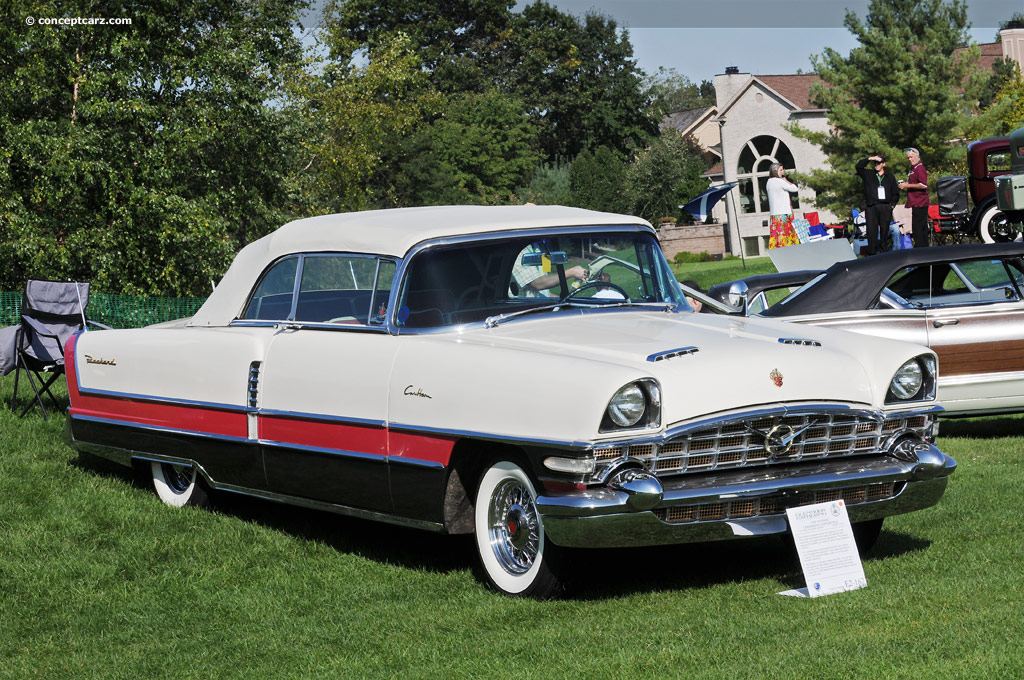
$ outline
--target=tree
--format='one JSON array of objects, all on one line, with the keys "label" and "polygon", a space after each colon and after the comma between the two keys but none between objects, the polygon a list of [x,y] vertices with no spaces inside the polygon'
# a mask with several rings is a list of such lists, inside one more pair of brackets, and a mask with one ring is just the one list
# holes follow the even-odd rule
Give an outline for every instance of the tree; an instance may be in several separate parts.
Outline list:
[{"label": "tree", "polygon": [[0,25],[0,255],[0,289],[21,288],[28,277],[92,280],[97,290],[152,295],[208,294],[210,279],[220,277],[238,246],[269,231],[285,218],[295,130],[291,117],[275,101],[290,67],[301,60],[301,47],[291,28],[303,3],[297,0],[252,0],[243,4],[228,0],[181,0],[169,14],[163,3],[146,0],[134,3],[110,3],[102,14],[90,3],[36,3],[34,17],[102,16],[131,18],[131,25],[26,25],[23,16]]},{"label": "tree", "polygon": [[571,164],[565,163],[558,164],[542,163],[535,170],[528,184],[516,189],[516,202],[544,205],[573,205],[570,187],[569,176]]},{"label": "tree", "polygon": [[699,148],[687,138],[683,138],[673,130],[666,130],[641,153],[629,170],[629,193],[632,198],[631,213],[642,217],[657,225],[661,217],[678,215],[679,206],[705,190],[708,185],[707,179],[701,176],[706,168]]},{"label": "tree", "polygon": [[615,151],[604,146],[599,146],[593,152],[585,148],[574,160],[569,169],[569,187],[571,204],[577,207],[610,212],[624,213],[630,211],[631,203],[626,177],[628,166],[624,158]]},{"label": "tree", "polygon": [[398,31],[405,34],[433,89],[446,95],[497,90],[518,101],[538,131],[540,149],[546,162],[557,163],[574,157],[584,148],[605,145],[624,153],[642,145],[657,132],[656,121],[647,114],[647,98],[642,90],[641,73],[636,67],[628,34],[620,31],[614,21],[591,13],[580,20],[539,0],[517,13],[511,10],[514,4],[505,0],[392,0],[385,4],[370,0],[331,0],[325,12],[325,36],[333,63],[344,65],[379,51]]},{"label": "tree", "polygon": [[513,24],[508,46],[510,68],[506,69],[505,87],[523,99],[531,116],[539,126],[541,151],[548,161],[574,157],[584,149],[606,146],[625,155],[642,146],[657,133],[657,120],[648,114],[648,99],[642,88],[642,73],[636,66],[628,33],[619,31],[614,20],[590,13],[581,21],[539,0],[524,8],[521,17]]},{"label": "tree", "polygon": [[811,60],[824,85],[812,87],[811,97],[815,105],[829,110],[830,133],[815,133],[794,125],[789,128],[797,135],[820,145],[829,160],[830,168],[797,176],[817,192],[816,205],[842,213],[859,202],[861,189],[853,171],[855,161],[878,152],[891,158],[896,172],[904,147],[917,147],[932,174],[946,172],[963,156],[964,149],[949,142],[962,137],[978,101],[982,77],[977,71],[978,47],[966,47],[968,28],[965,3],[960,0],[872,0],[864,23],[850,11],[843,22],[860,43],[846,59],[830,47]]},{"label": "tree", "polygon": [[536,132],[522,111],[522,103],[495,91],[482,94],[469,93],[452,99],[441,116],[411,137],[396,187],[399,204],[410,205],[441,204],[505,204],[512,198],[515,188],[524,182],[537,165]]},{"label": "tree", "polygon": [[305,73],[292,88],[292,96],[300,105],[308,136],[303,142],[303,168],[298,181],[299,192],[306,197],[310,213],[352,211],[395,204],[394,174],[403,157],[403,143],[442,109],[443,99],[432,89],[409,37],[401,32],[374,47],[363,65],[329,62],[321,75]]},{"label": "tree", "polygon": [[659,68],[659,74],[645,78],[644,89],[651,103],[651,115],[658,120],[674,112],[716,105],[716,95],[713,83],[704,79],[699,85],[694,84],[685,76],[672,69]]}]

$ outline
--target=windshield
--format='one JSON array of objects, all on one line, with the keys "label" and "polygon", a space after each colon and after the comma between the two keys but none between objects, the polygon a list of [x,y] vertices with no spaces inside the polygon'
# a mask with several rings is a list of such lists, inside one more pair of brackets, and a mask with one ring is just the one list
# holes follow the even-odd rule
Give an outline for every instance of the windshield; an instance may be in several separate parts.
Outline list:
[{"label": "windshield", "polygon": [[656,240],[648,233],[598,233],[483,240],[428,248],[416,254],[410,262],[403,280],[396,319],[399,327],[412,328],[444,327],[483,321],[489,317],[549,306],[563,299],[575,305],[627,305],[633,303],[670,303],[689,308]]},{"label": "windshield", "polygon": [[761,310],[757,313],[762,313],[768,309],[778,308],[782,308],[800,296],[812,287],[825,276],[824,271],[785,297],[780,301]]}]

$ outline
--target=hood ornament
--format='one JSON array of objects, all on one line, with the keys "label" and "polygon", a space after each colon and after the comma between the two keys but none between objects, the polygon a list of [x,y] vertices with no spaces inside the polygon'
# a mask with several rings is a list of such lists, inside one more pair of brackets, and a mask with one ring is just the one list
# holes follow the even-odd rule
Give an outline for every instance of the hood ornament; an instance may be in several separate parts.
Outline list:
[{"label": "hood ornament", "polygon": [[777,387],[783,387],[783,376],[780,371],[776,368],[770,372],[769,376],[773,382]]}]

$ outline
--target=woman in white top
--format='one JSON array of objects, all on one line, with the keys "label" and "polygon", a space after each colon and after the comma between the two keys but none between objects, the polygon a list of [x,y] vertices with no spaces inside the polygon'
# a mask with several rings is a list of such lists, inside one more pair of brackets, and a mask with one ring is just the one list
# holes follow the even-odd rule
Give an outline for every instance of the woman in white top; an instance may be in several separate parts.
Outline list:
[{"label": "woman in white top", "polygon": [[770,166],[769,173],[769,178],[766,186],[768,195],[770,212],[770,239],[769,248],[777,248],[800,243],[792,224],[793,216],[790,194],[798,191],[797,186],[784,178],[784,170],[781,164],[775,163]]}]

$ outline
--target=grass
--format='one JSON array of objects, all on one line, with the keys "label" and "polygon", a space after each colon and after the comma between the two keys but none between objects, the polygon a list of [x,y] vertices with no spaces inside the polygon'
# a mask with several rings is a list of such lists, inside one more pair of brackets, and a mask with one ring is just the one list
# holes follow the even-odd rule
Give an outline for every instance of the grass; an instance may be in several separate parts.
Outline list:
[{"label": "grass", "polygon": [[560,678],[1018,678],[1023,675],[1020,489],[1024,488],[1024,418],[1006,417],[944,423],[939,445],[961,463],[941,504],[931,509],[887,520],[878,544],[864,564],[868,588],[815,600],[793,599],[775,593],[803,585],[794,560],[778,538],[638,550],[586,551],[573,562],[578,573],[567,599],[543,603],[502,598],[487,591],[474,576],[475,555],[468,537],[445,537],[221,494],[214,510],[170,509],[130,474],[84,466],[62,442],[60,418],[45,422],[36,410],[21,421],[7,407],[14,376],[0,379],[0,627],[0,678]]},{"label": "grass", "polygon": [[716,262],[678,263],[670,263],[679,281],[693,280],[706,290],[712,285],[758,274],[775,273],[776,269],[768,256],[743,260],[732,258]]}]

